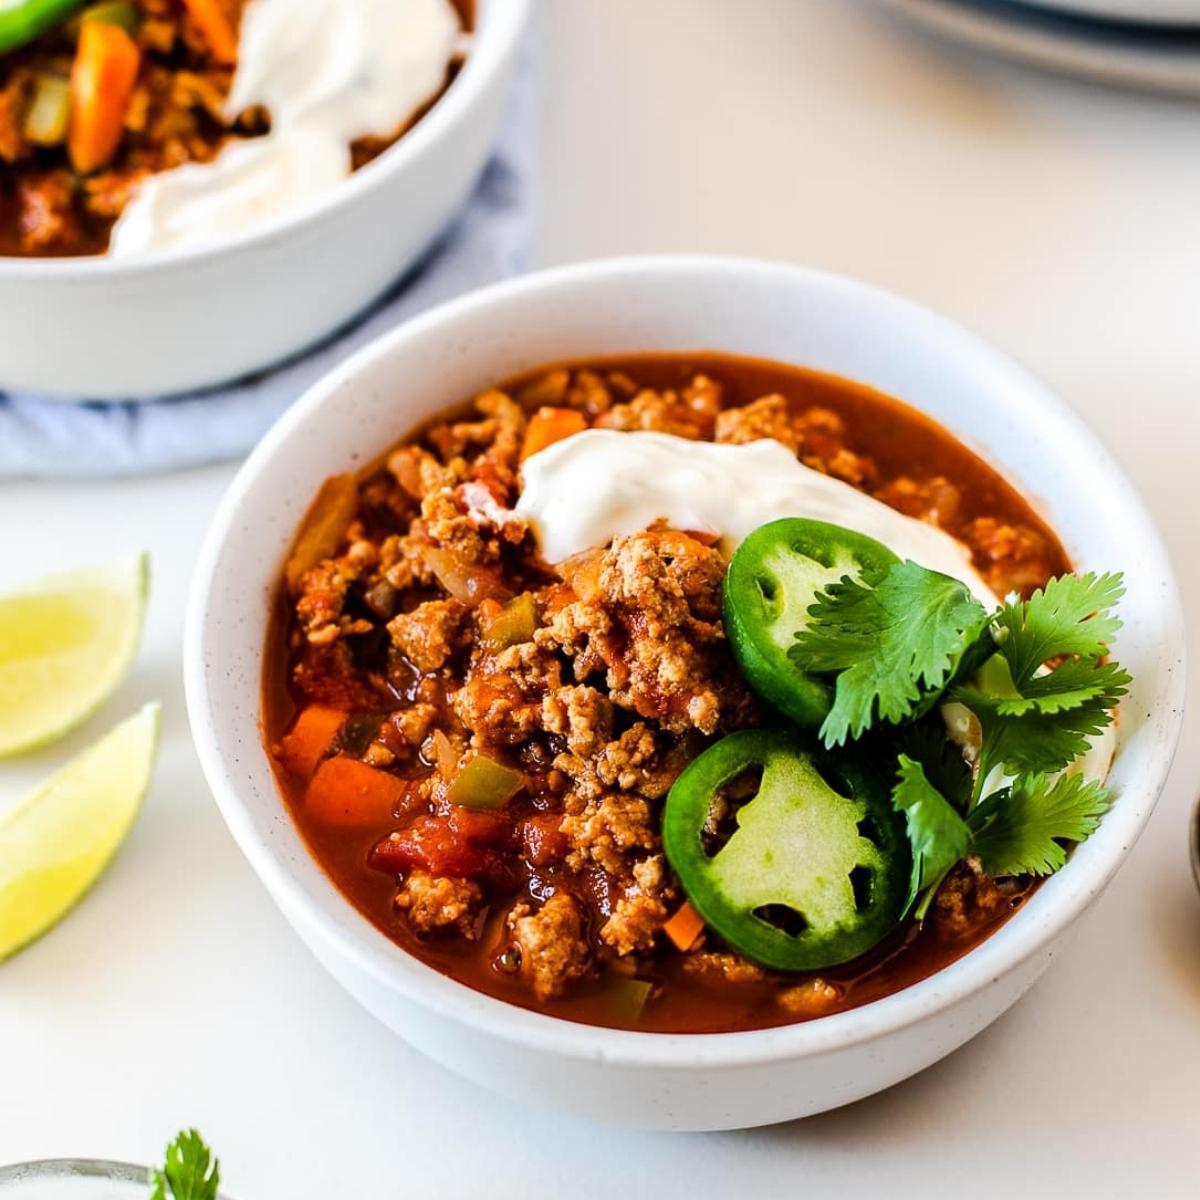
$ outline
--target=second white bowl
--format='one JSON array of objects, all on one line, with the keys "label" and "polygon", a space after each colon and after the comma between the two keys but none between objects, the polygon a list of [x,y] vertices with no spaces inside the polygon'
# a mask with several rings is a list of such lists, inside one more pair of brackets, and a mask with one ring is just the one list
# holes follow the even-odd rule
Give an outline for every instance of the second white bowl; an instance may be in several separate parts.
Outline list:
[{"label": "second white bowl", "polygon": [[416,260],[466,197],[494,145],[531,0],[480,0],[474,47],[458,77],[425,117],[378,159],[351,176],[311,209],[276,220],[212,248],[163,252],[140,259],[49,259],[0,257],[0,317],[6,332],[0,344],[0,388],[68,399],[144,399],[215,385],[277,363],[322,339],[364,309]]}]

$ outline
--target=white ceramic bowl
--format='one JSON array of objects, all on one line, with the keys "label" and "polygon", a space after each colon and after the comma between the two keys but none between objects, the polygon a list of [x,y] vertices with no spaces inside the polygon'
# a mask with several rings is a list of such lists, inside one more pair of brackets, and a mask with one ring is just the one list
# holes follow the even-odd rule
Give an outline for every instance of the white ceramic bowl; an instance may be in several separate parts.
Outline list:
[{"label": "white ceramic bowl", "polygon": [[[1010,1006],[1045,968],[1057,943],[1109,881],[1147,820],[1167,774],[1180,726],[1184,685],[1181,606],[1162,544],[1135,492],[1094,436],[1062,402],[1012,361],[953,324],[902,299],[844,279],[791,267],[728,259],[669,257],[599,262],[550,271],[474,294],[421,317],[366,350],[300,399],[250,456],[219,509],[198,561],[186,630],[185,671],[190,716],[204,771],[232,832],[274,899],[321,961],[370,1011],[420,1049],[481,1084],[559,1108],[652,1128],[717,1129],[778,1122],[854,1101],[917,1072],[964,1043]],[[292,535],[320,481],[331,473],[355,470],[433,414],[508,375],[550,361],[629,351],[711,349],[788,360],[859,379],[922,408],[1007,473],[1039,507],[1082,568],[1123,568],[1129,581],[1117,654],[1136,680],[1122,713],[1119,749],[1110,779],[1120,798],[1100,828],[1001,930],[956,964],[898,994],[846,1013],[788,1027],[734,1034],[666,1035],[597,1029],[527,1011],[470,990],[417,961],[384,937],[344,900],[307,852],[282,804],[260,739],[259,718],[263,641],[271,599]]]},{"label": "white ceramic bowl", "polygon": [[418,258],[462,202],[483,167],[496,137],[531,0],[479,0],[476,40],[460,74],[426,116],[394,146],[311,207],[263,225],[211,248],[161,252],[134,260],[104,258],[45,259],[0,257],[0,319],[6,331],[0,346],[0,388],[74,399],[144,399],[213,385],[267,367],[319,341],[368,306]]}]

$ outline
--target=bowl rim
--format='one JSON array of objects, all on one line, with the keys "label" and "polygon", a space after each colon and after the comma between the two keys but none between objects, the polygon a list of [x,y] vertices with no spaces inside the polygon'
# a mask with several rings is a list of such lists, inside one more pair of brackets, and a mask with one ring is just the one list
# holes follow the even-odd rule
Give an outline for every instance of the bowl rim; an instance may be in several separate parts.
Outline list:
[{"label": "bowl rim", "polygon": [[[654,255],[595,260],[545,270],[475,291],[416,317],[368,345],[312,387],[279,419],[239,470],[215,514],[196,563],[185,626],[184,670],[189,719],[204,773],[231,832],[276,903],[322,959],[335,954],[386,989],[427,1010],[513,1044],[575,1060],[596,1060],[638,1068],[730,1068],[808,1059],[885,1037],[944,1013],[1033,958],[1073,924],[1120,867],[1147,822],[1167,778],[1182,728],[1185,683],[1182,605],[1163,541],[1135,489],[1095,434],[1067,404],[1017,362],[964,327],[890,291],[828,272],[747,258],[712,255]],[[1158,735],[1154,756],[1089,841],[1088,870],[1057,875],[1056,906],[1035,917],[1036,899],[1013,916],[1002,929],[940,971],[883,999],[812,1021],[739,1032],[691,1034],[642,1032],[586,1025],[513,1005],[460,984],[410,955],[380,932],[329,884],[346,911],[335,917],[324,911],[279,855],[261,838],[217,745],[206,663],[206,615],[218,557],[237,523],[243,500],[274,455],[327,401],[379,362],[404,353],[406,343],[439,333],[530,293],[615,277],[635,286],[639,275],[708,276],[717,272],[736,280],[753,274],[810,288],[831,289],[906,316],[955,341],[971,355],[973,372],[1005,380],[1019,395],[1021,407],[1012,417],[1066,433],[1086,451],[1120,501],[1162,584],[1158,605],[1163,641],[1177,651],[1177,669],[1159,663],[1154,727]]]},{"label": "bowl rim", "polygon": [[332,211],[352,205],[360,194],[385,186],[388,180],[403,173],[412,162],[429,151],[453,127],[472,113],[479,97],[510,58],[528,22],[533,0],[481,0],[474,40],[461,70],[419,121],[384,152],[302,208],[269,219],[211,245],[169,248],[126,259],[103,255],[47,257],[0,256],[0,281],[35,283],[41,280],[60,282],[107,282],[117,277],[138,276],[241,254],[252,248],[281,242],[324,220]]}]

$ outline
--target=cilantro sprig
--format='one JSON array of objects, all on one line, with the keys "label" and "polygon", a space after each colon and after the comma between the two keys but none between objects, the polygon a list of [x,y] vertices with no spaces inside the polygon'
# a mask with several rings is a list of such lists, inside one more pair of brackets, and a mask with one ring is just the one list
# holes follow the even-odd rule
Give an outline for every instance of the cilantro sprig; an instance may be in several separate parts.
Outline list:
[{"label": "cilantro sprig", "polygon": [[[1066,575],[1052,580],[1026,600],[1010,599],[989,614],[961,582],[909,562],[895,565],[873,586],[847,578],[823,591],[808,610],[809,621],[792,652],[799,666],[833,677],[834,701],[819,734],[828,748],[890,728],[898,754],[892,804],[905,818],[915,862],[910,900],[920,916],[949,869],[972,854],[992,876],[1051,874],[1066,862],[1066,844],[1082,841],[1095,830],[1112,797],[1103,785],[1063,771],[1088,750],[1089,741],[1113,721],[1113,710],[1131,683],[1129,675],[1105,656],[1120,623],[1112,610],[1125,592],[1120,574]],[[968,760],[927,713],[941,701],[963,705],[979,731]]]},{"label": "cilantro sprig", "polygon": [[151,1168],[149,1182],[152,1188],[150,1200],[218,1200],[220,1177],[219,1163],[201,1136],[194,1128],[179,1133],[166,1149],[163,1168]]},{"label": "cilantro sprig", "polygon": [[894,565],[875,588],[848,577],[819,594],[809,613],[809,626],[799,634],[794,652],[810,672],[838,672],[834,704],[821,729],[822,738],[830,748],[862,735],[878,721],[895,724],[915,714],[922,701],[938,694],[956,674],[969,650],[988,629],[989,615],[961,582],[908,561]]}]

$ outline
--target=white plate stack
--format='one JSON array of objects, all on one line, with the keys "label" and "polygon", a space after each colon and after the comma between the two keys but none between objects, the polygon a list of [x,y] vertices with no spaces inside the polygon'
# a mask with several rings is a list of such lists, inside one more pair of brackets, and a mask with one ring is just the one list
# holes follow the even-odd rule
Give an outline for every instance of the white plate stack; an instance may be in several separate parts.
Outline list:
[{"label": "white plate stack", "polygon": [[884,0],[891,6],[939,34],[1012,58],[1114,84],[1200,97],[1200,0]]}]

